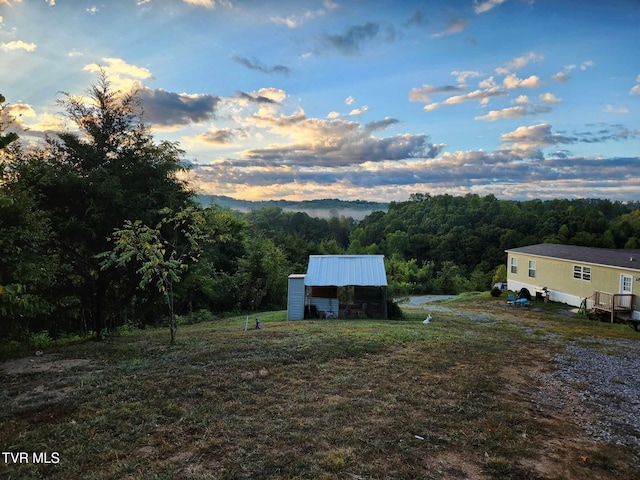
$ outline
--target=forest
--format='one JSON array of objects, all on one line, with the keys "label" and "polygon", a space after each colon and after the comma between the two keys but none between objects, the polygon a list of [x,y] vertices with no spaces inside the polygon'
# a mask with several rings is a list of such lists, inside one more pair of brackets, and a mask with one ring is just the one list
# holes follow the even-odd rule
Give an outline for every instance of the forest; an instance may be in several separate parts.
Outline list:
[{"label": "forest", "polygon": [[309,254],[384,254],[391,297],[420,293],[454,293],[489,289],[494,282],[506,280],[505,249],[542,242],[562,243],[607,248],[640,248],[640,204],[596,199],[568,199],[513,201],[475,195],[457,196],[414,193],[407,201],[390,203],[387,211],[375,211],[359,221],[338,215],[325,219],[268,205],[244,213],[219,206],[203,207],[196,199],[197,195],[179,175],[187,168],[178,144],[156,141],[142,119],[136,95],[120,95],[103,76],[82,98],[65,94],[59,103],[74,130],[48,136],[39,144],[27,142],[8,132],[5,99],[0,96],[0,343],[25,343],[39,335],[54,339],[80,335],[98,338],[121,329],[169,325],[173,343],[179,322],[198,322],[226,314],[286,308],[288,274],[305,272]]}]

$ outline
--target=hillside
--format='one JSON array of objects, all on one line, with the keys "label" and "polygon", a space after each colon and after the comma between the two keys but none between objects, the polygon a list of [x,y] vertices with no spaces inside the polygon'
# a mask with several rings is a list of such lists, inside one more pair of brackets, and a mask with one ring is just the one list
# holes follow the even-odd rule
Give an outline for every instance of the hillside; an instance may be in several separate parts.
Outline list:
[{"label": "hillside", "polygon": [[330,218],[334,216],[339,216],[350,217],[359,220],[363,218],[374,211],[387,211],[388,207],[387,203],[374,202],[358,200],[352,201],[348,201],[336,199],[329,199],[307,200],[297,202],[285,200],[251,201],[235,199],[227,196],[213,195],[198,195],[196,198],[199,203],[205,207],[209,206],[213,204],[244,212],[248,212],[255,209],[268,206],[273,206],[278,207],[286,211],[293,211],[304,212],[311,216],[322,218]]}]

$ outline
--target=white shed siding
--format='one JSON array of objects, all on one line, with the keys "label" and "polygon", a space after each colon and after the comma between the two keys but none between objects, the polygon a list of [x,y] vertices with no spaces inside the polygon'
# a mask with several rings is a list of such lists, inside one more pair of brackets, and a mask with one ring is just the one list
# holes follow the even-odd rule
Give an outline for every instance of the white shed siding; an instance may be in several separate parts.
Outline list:
[{"label": "white shed siding", "polygon": [[293,274],[288,277],[288,297],[287,316],[288,320],[301,320],[304,318],[305,296],[305,286],[304,282],[305,276],[304,274]]},{"label": "white shed siding", "polygon": [[387,281],[383,255],[310,255],[305,285],[310,286],[387,286]]}]

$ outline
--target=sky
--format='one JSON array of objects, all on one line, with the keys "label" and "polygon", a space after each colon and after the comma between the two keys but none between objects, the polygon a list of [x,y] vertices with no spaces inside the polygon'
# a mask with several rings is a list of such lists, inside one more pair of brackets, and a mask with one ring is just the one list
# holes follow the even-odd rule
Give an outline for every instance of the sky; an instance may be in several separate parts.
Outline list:
[{"label": "sky", "polygon": [[339,198],[345,200],[406,201],[412,193],[495,196],[502,199],[601,198],[624,201],[640,200],[640,0],[457,0],[451,1],[309,0],[0,0],[0,87],[23,140],[34,140],[71,127],[58,102],[63,94],[84,95],[104,71],[113,87],[123,92],[136,91],[144,111],[143,118],[157,140],[177,141],[190,168],[186,176],[198,193],[224,195],[246,200]]}]

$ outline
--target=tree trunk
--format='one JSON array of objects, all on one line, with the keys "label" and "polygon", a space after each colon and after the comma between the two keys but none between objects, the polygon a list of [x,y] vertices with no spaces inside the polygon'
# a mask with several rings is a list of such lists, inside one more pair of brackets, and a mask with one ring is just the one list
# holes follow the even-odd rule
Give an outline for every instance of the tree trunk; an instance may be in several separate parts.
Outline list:
[{"label": "tree trunk", "polygon": [[167,302],[169,307],[170,315],[170,344],[171,346],[175,345],[175,341],[177,328],[176,320],[174,312],[174,304],[173,285],[173,281],[169,278],[167,293]]}]

